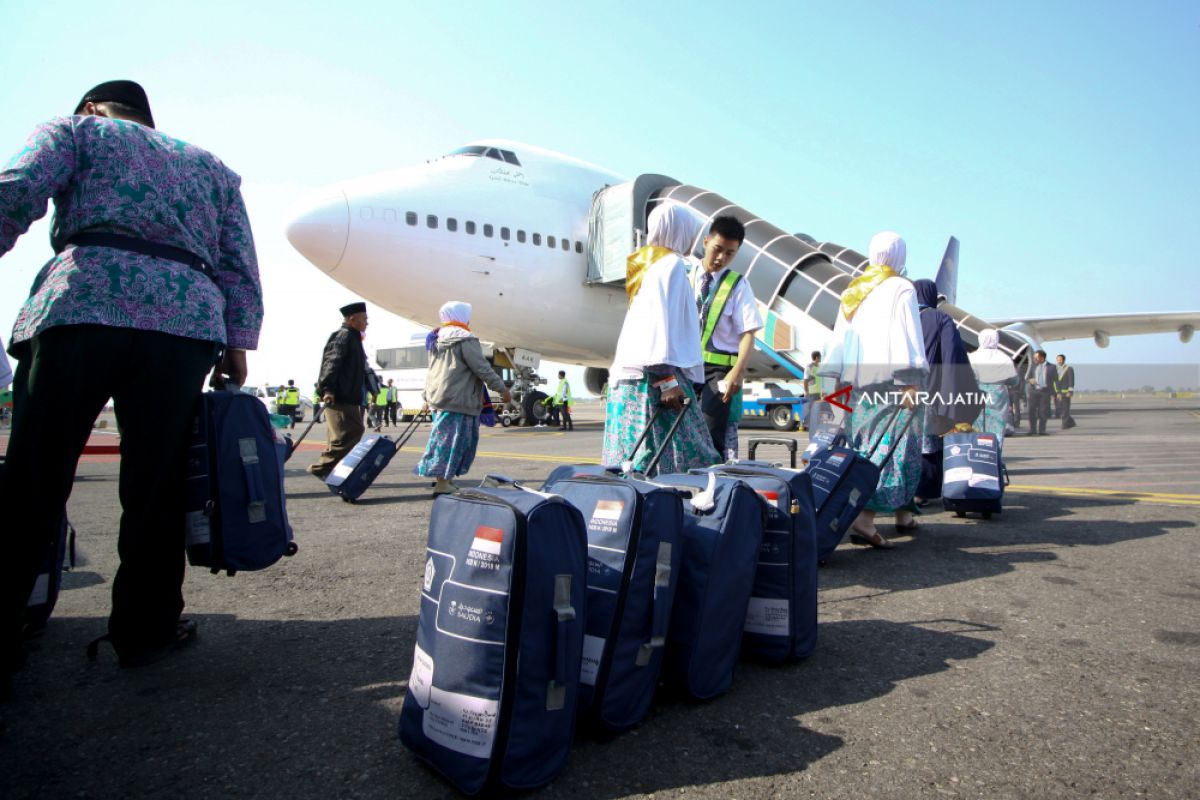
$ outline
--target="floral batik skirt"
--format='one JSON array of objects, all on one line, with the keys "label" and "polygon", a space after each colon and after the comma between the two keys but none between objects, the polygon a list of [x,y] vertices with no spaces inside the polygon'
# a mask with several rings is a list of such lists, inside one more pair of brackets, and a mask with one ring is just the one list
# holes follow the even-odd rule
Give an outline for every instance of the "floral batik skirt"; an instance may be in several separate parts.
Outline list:
[{"label": "floral batik skirt", "polygon": [[[919,408],[916,412],[903,409],[897,414],[895,405],[873,395],[900,391],[889,383],[856,389],[850,396],[853,409],[846,424],[846,434],[851,447],[879,466],[891,452],[892,456],[882,471],[875,493],[865,508],[880,513],[892,512],[910,505],[912,501],[922,474],[921,440],[924,427],[923,414]],[[901,433],[907,422],[909,427]]]},{"label": "floral batik skirt", "polygon": [[[1012,427],[1013,418],[1010,397],[1010,383],[993,384],[980,382],[979,387],[987,396],[987,402],[979,417],[974,424],[979,430],[995,435],[999,444],[1002,444],[1008,428]],[[1012,385],[1016,383],[1014,378]]]},{"label": "floral batik skirt", "polygon": [[431,433],[422,458],[414,469],[414,474],[420,476],[448,479],[467,473],[475,457],[479,440],[480,417],[461,413],[437,410],[433,412]]},{"label": "floral batik skirt", "polygon": [[[606,466],[621,466],[629,459],[634,445],[659,403],[660,391],[651,386],[645,376],[640,380],[623,380],[611,385],[608,398],[601,461]],[[692,468],[708,467],[723,460],[713,447],[711,435],[704,421],[691,383],[678,368],[675,377],[691,403],[683,412],[685,416],[657,466],[658,474],[685,472]],[[633,459],[632,471],[643,472],[662,443],[676,418],[676,412],[664,409],[655,420],[653,427]]]}]

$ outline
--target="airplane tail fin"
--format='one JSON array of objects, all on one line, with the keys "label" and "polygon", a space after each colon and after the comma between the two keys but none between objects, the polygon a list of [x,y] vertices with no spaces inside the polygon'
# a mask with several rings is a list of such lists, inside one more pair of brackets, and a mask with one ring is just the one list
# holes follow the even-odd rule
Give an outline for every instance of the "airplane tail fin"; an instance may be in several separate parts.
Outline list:
[{"label": "airplane tail fin", "polygon": [[956,304],[957,281],[958,277],[959,240],[952,235],[949,240],[935,279],[935,283],[939,294],[952,304]]}]

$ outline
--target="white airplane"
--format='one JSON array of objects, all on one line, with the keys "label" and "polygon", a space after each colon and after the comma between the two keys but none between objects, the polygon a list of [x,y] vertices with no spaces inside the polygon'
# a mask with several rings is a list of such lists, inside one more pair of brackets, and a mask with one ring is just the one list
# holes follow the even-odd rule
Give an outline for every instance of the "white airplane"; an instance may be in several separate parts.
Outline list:
[{"label": "white airplane", "polygon": [[[747,225],[747,237],[733,266],[750,281],[766,318],[749,371],[753,377],[792,377],[807,363],[810,350],[821,349],[834,322],[841,291],[867,259],[848,249],[785,232],[715,194],[659,175],[643,175],[631,180],[587,162],[530,145],[501,140],[483,140],[422,165],[374,175],[328,188],[296,211],[287,228],[288,239],[310,262],[365,299],[414,322],[434,327],[438,307],[448,299],[465,300],[473,305],[472,328],[480,337],[519,355],[528,350],[553,360],[584,365],[587,388],[596,394],[604,382],[626,308],[623,258],[640,244],[648,207],[657,202],[682,202],[706,222],[719,214],[734,214]],[[1200,313],[1114,315],[986,322],[945,301],[939,306],[956,320],[969,346],[983,327],[1002,327],[1002,348],[1019,362],[1045,340],[1092,338],[1103,348],[1114,335],[1175,331],[1187,343],[1200,323]],[[952,239],[938,276],[944,297],[954,298],[958,241]]]}]

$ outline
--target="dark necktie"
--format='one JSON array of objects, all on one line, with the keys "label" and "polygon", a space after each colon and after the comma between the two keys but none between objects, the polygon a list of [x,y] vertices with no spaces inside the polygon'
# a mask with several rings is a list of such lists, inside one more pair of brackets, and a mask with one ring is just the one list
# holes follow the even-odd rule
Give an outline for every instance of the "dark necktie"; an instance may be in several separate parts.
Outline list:
[{"label": "dark necktie", "polygon": [[712,285],[713,279],[712,273],[705,271],[701,278],[699,295],[696,302],[698,310],[702,310]]}]

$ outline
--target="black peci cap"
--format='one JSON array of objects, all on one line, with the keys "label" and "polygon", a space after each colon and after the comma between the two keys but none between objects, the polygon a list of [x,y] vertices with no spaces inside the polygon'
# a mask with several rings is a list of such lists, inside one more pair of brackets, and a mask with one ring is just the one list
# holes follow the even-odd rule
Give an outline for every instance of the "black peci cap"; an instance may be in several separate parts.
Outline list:
[{"label": "black peci cap", "polygon": [[89,102],[97,103],[106,102],[113,102],[122,104],[138,110],[143,113],[150,123],[150,127],[154,127],[152,115],[148,98],[142,86],[131,80],[115,80],[99,84],[87,92],[78,103],[74,113],[78,114],[82,113],[84,105]]},{"label": "black peci cap", "polygon": [[348,317],[357,313],[365,313],[367,309],[365,302],[356,302],[344,306],[339,309],[343,317]]}]

